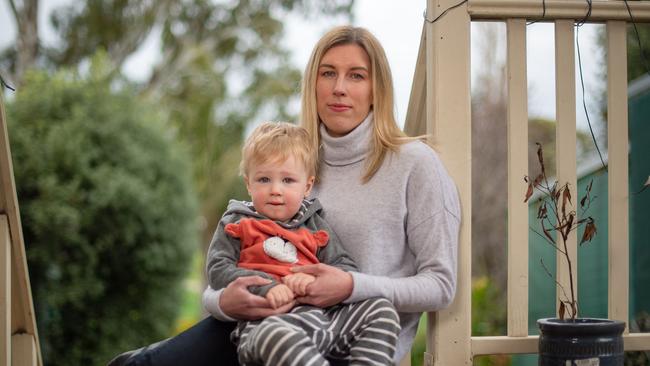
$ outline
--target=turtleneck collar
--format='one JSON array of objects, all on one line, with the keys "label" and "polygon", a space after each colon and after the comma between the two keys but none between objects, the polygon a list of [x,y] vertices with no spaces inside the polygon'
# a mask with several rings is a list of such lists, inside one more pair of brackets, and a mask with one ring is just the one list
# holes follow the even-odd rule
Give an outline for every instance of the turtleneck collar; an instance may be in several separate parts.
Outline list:
[{"label": "turtleneck collar", "polygon": [[371,111],[361,124],[346,135],[339,137],[333,137],[327,131],[325,126],[322,122],[320,126],[321,144],[321,155],[325,163],[334,166],[342,166],[352,164],[363,160],[367,155],[370,150],[370,146],[373,129],[373,112]]}]

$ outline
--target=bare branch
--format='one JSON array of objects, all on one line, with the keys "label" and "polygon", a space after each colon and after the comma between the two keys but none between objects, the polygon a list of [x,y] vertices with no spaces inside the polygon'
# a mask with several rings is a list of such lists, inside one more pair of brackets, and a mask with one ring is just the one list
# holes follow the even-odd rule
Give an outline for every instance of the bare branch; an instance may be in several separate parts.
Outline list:
[{"label": "bare branch", "polygon": [[562,291],[563,294],[566,300],[560,300],[563,301],[569,302],[569,298],[564,288],[550,272],[543,261],[543,259],[540,259],[541,264],[546,273],[555,283]]},{"label": "bare branch", "polygon": [[16,20],[19,16],[18,13],[17,8],[15,4],[14,0],[8,0],[12,10],[13,14]]},{"label": "bare branch", "polygon": [[562,253],[564,252],[558,247],[557,247],[555,243],[551,241],[545,236],[540,233],[533,228],[531,226],[530,230],[534,232],[536,234],[541,237],[550,245],[555,249]]}]

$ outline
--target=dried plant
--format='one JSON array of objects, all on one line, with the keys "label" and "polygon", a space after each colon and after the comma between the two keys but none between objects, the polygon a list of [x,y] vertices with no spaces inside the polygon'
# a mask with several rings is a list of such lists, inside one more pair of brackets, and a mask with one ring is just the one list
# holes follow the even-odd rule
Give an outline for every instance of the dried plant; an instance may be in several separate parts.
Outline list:
[{"label": "dried plant", "polygon": [[585,217],[591,203],[595,197],[591,196],[592,181],[587,185],[584,195],[579,202],[580,210],[580,219],[574,209],[568,182],[560,185],[557,180],[550,183],[546,175],[543,154],[542,145],[538,143],[537,155],[541,171],[532,181],[527,175],[523,178],[528,185],[524,202],[528,202],[536,189],[540,194],[537,218],[541,226],[541,233],[534,228],[530,229],[541,237],[556,250],[564,256],[568,271],[570,289],[569,293],[541,261],[542,266],[548,275],[553,279],[562,292],[559,301],[559,316],[561,320],[567,317],[574,320],[578,312],[578,304],[576,299],[572,261],[569,256],[568,247],[568,239],[571,232],[584,226],[580,245],[591,241],[596,234],[597,230],[594,219],[590,216]]}]

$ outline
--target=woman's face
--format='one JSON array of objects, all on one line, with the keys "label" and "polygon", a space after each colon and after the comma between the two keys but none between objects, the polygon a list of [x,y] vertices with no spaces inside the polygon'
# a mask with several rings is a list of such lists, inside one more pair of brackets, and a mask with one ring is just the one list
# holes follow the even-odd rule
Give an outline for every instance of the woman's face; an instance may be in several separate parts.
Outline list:
[{"label": "woman's face", "polygon": [[370,111],[373,97],[372,82],[369,57],[363,48],[355,44],[344,44],[330,49],[325,53],[319,65],[316,86],[317,111],[329,134],[336,137],[345,135],[354,129],[363,121]]}]

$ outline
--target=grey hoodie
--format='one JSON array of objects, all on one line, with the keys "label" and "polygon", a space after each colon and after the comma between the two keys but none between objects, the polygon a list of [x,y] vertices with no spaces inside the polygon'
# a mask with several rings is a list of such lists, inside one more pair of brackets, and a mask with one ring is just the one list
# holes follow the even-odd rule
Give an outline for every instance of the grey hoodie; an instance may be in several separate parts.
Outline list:
[{"label": "grey hoodie", "polygon": [[[269,289],[279,284],[273,277],[263,272],[238,267],[241,246],[239,240],[226,234],[224,229],[227,224],[239,222],[242,218],[269,219],[256,211],[250,202],[231,200],[226,211],[220,221],[209,247],[206,264],[207,275],[211,287],[217,289],[226,287],[229,283],[240,277],[257,275],[272,280],[272,284],[261,286],[250,286],[248,290],[257,295],[265,296]],[[323,218],[324,214],[320,202],[316,199],[304,200],[298,213],[288,223],[276,221],[282,228],[291,229],[305,228],[312,232],[323,230],[329,234],[329,242],[316,253],[318,260],[322,263],[334,266],[346,271],[358,271],[357,267],[340,243],[338,237]]]}]

